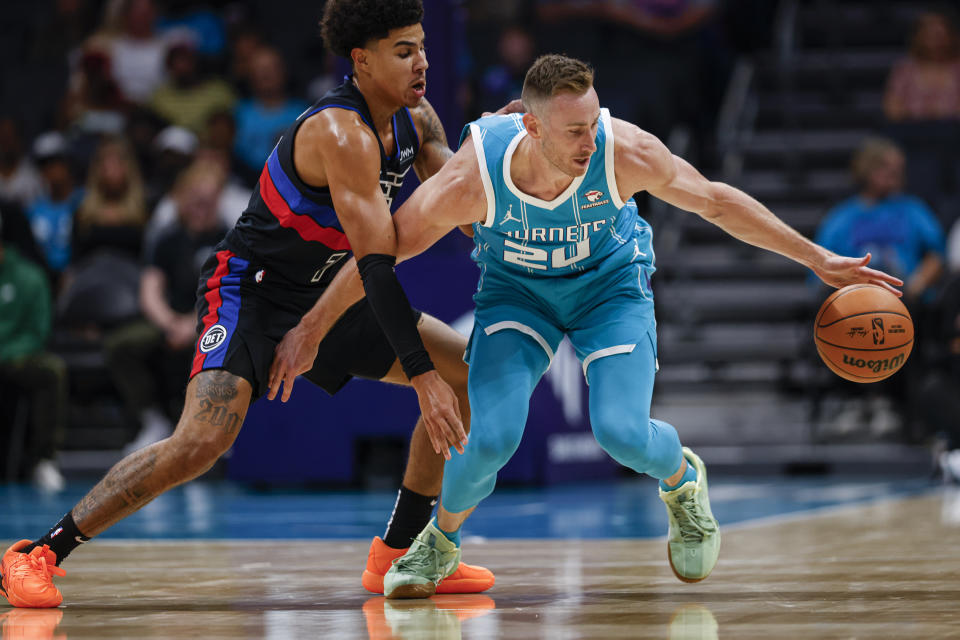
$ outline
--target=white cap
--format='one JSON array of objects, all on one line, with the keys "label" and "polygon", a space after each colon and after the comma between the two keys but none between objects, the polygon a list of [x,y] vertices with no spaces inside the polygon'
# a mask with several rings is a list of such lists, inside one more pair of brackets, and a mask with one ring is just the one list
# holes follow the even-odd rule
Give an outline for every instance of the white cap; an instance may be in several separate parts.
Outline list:
[{"label": "white cap", "polygon": [[195,151],[198,145],[198,138],[194,133],[184,127],[176,126],[169,126],[158,133],[154,141],[155,147],[160,151],[174,151],[186,155],[192,155]]},{"label": "white cap", "polygon": [[41,161],[58,156],[67,156],[69,153],[69,146],[65,137],[59,131],[48,131],[38,136],[35,140],[33,146],[33,155],[37,161]]}]

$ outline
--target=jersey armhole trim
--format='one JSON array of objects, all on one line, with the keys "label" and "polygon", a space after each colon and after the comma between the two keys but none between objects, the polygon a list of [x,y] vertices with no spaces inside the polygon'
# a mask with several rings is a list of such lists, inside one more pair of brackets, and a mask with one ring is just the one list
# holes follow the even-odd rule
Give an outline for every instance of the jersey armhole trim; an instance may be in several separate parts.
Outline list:
[{"label": "jersey armhole trim", "polygon": [[482,226],[489,228],[494,223],[496,208],[495,196],[486,161],[482,138],[483,130],[476,124],[470,124],[471,138],[475,149],[480,172],[481,179],[486,197],[487,203],[487,214]]},{"label": "jersey armhole trim", "polygon": [[415,137],[417,141],[417,147],[416,152],[418,152],[422,146],[422,142],[414,121],[412,117],[412,114],[409,108],[405,107],[403,108],[406,113]]},{"label": "jersey armhole trim", "polygon": [[615,140],[611,118],[608,108],[601,108],[601,120],[603,124],[605,137],[605,166],[608,188],[612,202],[618,209],[622,209],[625,205],[620,196],[616,181],[614,157],[615,157]]}]

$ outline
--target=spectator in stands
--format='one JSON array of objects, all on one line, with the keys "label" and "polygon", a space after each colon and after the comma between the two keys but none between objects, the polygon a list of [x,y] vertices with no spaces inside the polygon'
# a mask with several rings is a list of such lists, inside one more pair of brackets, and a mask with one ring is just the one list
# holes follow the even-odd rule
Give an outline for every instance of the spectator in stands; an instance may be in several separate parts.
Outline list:
[{"label": "spectator in stands", "polygon": [[919,17],[910,40],[909,54],[895,64],[888,78],[884,102],[884,110],[887,118],[892,121],[911,120],[951,119],[960,118],[960,41],[956,26],[946,13],[926,12]]},{"label": "spectator in stands", "polygon": [[521,26],[508,26],[501,32],[497,45],[498,60],[480,72],[472,111],[478,116],[483,112],[492,112],[514,99],[519,98],[526,73],[534,58],[536,47],[532,35]]},{"label": "spectator in stands", "polygon": [[77,260],[86,254],[105,249],[126,254],[135,260],[139,258],[143,227],[147,219],[142,178],[130,146],[123,137],[106,138],[98,148],[90,167],[84,196],[79,209],[74,227],[74,253]]},{"label": "spectator in stands", "polygon": [[110,38],[110,52],[113,63],[113,74],[124,97],[131,102],[144,104],[164,80],[165,71],[164,66],[169,41],[156,32],[157,9],[153,0],[113,0],[108,7],[106,32]]},{"label": "spectator in stands", "polygon": [[45,259],[43,253],[37,245],[29,220],[17,202],[0,198],[0,214],[3,218],[4,223],[0,232],[0,240],[8,246],[15,247],[21,256],[38,265],[45,265]]},{"label": "spectator in stands", "polygon": [[922,200],[902,193],[905,165],[903,153],[895,143],[886,139],[876,138],[865,141],[856,153],[852,165],[854,177],[860,188],[860,193],[836,205],[821,223],[815,241],[842,255],[862,255],[870,251],[874,267],[901,278],[905,284],[903,290],[905,300],[910,304],[924,299],[931,300],[934,286],[943,271],[945,238],[937,218]]},{"label": "spectator in stands", "polygon": [[[88,141],[97,139],[102,135],[116,135],[123,131],[125,124],[125,116],[129,106],[122,93],[113,73],[114,62],[109,40],[97,35],[85,42],[78,62],[69,79],[69,85],[61,106],[60,115],[61,128],[69,130],[73,138],[87,138],[80,143],[89,148],[95,143]],[[80,154],[88,158],[86,153]]]},{"label": "spectator in stands", "polygon": [[0,117],[0,199],[13,201],[24,207],[36,198],[42,191],[42,181],[38,171],[24,154],[21,136],[17,123],[11,117]]},{"label": "spectator in stands", "polygon": [[[926,319],[944,263],[944,234],[933,212],[918,198],[902,193],[905,164],[903,153],[891,140],[877,138],[866,140],[854,155],[852,166],[854,177],[860,189],[858,194],[836,205],[823,220],[816,234],[816,242],[833,251],[845,255],[872,255],[871,265],[904,280],[903,299],[913,316],[916,332],[915,347],[904,371],[886,381],[863,390],[860,385],[839,384],[854,394],[846,408],[836,414],[835,430],[839,432],[851,431],[867,421],[864,413],[870,413],[871,430],[875,436],[889,435],[901,427],[899,414],[913,419],[916,380],[910,379],[922,371]],[[864,390],[868,397],[866,408],[861,401]],[[895,413],[891,404],[895,400],[899,410]]]},{"label": "spectator in stands", "polygon": [[32,479],[42,489],[56,491],[63,489],[64,481],[55,461],[57,450],[63,435],[66,415],[67,388],[66,367],[61,358],[44,350],[50,332],[52,316],[50,293],[43,269],[22,257],[15,248],[7,246],[0,239],[0,382],[4,386],[5,404],[9,401],[8,391],[28,397],[28,428],[25,443],[27,468],[32,468]]},{"label": "spectator in stands", "polygon": [[250,185],[254,184],[279,137],[291,121],[295,120],[309,105],[305,101],[289,98],[287,94],[285,65],[279,52],[272,48],[262,47],[255,52],[250,61],[250,80],[251,98],[242,100],[237,104],[235,115],[237,129],[235,147],[246,180]]},{"label": "spectator in stands", "polygon": [[[704,137],[709,134],[709,121],[725,87],[725,69],[717,69],[726,59],[725,47],[720,39],[705,37],[716,22],[718,0],[707,0],[537,0],[538,16],[550,29],[542,34],[543,48],[566,53],[593,62],[605,75],[597,79],[598,88],[613,116],[641,123],[645,129],[665,140],[677,124],[696,126]],[[711,93],[712,100],[704,100],[703,91]]]},{"label": "spectator in stands", "polygon": [[63,135],[53,131],[40,135],[34,143],[33,155],[40,169],[44,181],[45,191],[27,207],[26,212],[36,241],[43,251],[47,267],[57,277],[66,267],[70,260],[73,222],[83,196],[82,189],[78,188],[73,172],[68,144]]},{"label": "spectator in stands", "polygon": [[[222,225],[226,228],[233,227],[249,202],[251,190],[230,176],[230,158],[226,151],[209,147],[198,149],[195,162],[186,171],[192,171],[194,165],[206,167],[216,175],[223,177],[215,210]],[[178,226],[178,206],[175,189],[160,200],[151,217],[144,236],[145,253],[150,255],[159,238],[171,225]]]},{"label": "spectator in stands", "polygon": [[171,125],[161,130],[153,140],[151,161],[152,171],[146,184],[147,211],[154,211],[158,205],[168,194],[179,174],[193,162],[199,142],[198,136],[190,130],[183,127]]},{"label": "spectator in stands", "polygon": [[231,88],[224,80],[213,77],[205,77],[201,70],[195,43],[185,39],[170,47],[166,57],[166,65],[168,80],[154,91],[149,103],[156,113],[171,124],[189,129],[198,136],[203,134],[208,118],[217,111],[232,109],[235,101],[235,96]]},{"label": "spectator in stands", "polygon": [[139,418],[142,430],[126,449],[133,451],[168,436],[171,432],[172,422],[181,411],[183,404],[183,377],[191,363],[196,336],[196,288],[202,265],[227,230],[216,209],[226,176],[221,164],[202,158],[186,169],[178,179],[173,191],[173,199],[176,204],[176,220],[162,230],[157,240],[148,248],[140,283],[140,308],[147,322],[133,323],[107,338],[107,362],[130,414]]},{"label": "spectator in stands", "polygon": [[256,53],[266,45],[260,32],[249,24],[242,23],[235,26],[231,31],[229,42],[230,46],[229,67],[229,79],[231,83],[243,95],[248,96],[251,91],[251,73],[252,61]]}]

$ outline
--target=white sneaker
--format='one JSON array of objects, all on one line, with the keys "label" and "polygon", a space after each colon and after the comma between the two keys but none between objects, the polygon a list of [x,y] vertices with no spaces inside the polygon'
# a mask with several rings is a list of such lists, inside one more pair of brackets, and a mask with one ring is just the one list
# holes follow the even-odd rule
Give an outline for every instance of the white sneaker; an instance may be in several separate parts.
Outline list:
[{"label": "white sneaker", "polygon": [[32,479],[34,486],[43,491],[53,493],[61,492],[65,487],[65,481],[60,471],[54,462],[48,459],[43,459],[34,468]]},{"label": "white sneaker", "polygon": [[142,419],[143,426],[135,438],[123,448],[123,455],[127,455],[168,437],[172,434],[172,424],[165,416],[155,409],[148,409],[143,412]]}]

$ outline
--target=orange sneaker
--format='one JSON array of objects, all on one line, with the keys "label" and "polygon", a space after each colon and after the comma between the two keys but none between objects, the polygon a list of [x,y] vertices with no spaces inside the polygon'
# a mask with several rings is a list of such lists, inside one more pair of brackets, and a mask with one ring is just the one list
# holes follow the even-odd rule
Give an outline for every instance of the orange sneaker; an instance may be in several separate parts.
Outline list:
[{"label": "orange sneaker", "polygon": [[0,562],[0,594],[4,595],[12,606],[26,608],[51,608],[59,606],[62,602],[62,594],[52,581],[52,575],[64,576],[67,572],[56,566],[56,555],[47,545],[35,548],[28,554],[18,551],[30,544],[31,540],[21,540],[10,547],[3,556]]},{"label": "orange sneaker", "polygon": [[55,633],[64,615],[64,611],[60,609],[10,609],[0,617],[0,639],[5,640],[67,640],[67,633]]},{"label": "orange sneaker", "polygon": [[[478,593],[491,588],[495,582],[495,578],[492,572],[484,567],[469,565],[461,562],[455,571],[438,585],[436,593],[441,594]],[[407,549],[395,549],[386,545],[378,535],[373,539],[368,556],[367,564],[362,576],[362,586],[372,593],[383,594],[383,578],[392,565],[393,561],[406,553]]]}]

